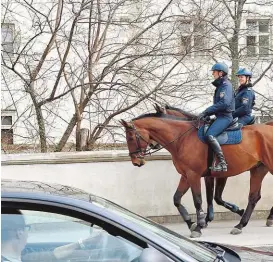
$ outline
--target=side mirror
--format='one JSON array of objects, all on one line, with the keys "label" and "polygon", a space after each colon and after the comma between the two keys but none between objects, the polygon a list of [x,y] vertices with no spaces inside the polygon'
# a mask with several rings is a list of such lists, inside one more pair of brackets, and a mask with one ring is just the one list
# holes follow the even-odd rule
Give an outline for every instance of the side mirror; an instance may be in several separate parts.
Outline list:
[{"label": "side mirror", "polygon": [[144,249],[141,254],[139,258],[139,262],[170,262],[173,260],[171,260],[166,256],[157,250],[151,247]]}]

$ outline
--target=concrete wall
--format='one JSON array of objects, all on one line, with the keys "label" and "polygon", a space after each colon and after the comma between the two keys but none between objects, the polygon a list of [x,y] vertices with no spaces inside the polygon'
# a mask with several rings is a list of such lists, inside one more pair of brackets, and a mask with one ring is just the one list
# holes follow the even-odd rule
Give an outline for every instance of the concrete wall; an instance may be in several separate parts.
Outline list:
[{"label": "concrete wall", "polygon": [[[109,199],[131,210],[146,216],[169,216],[178,214],[176,209],[173,205],[172,197],[177,187],[180,177],[176,171],[170,158],[169,152],[159,152],[148,159],[146,165],[140,168],[134,167],[129,160],[127,151],[105,151],[99,152],[59,153],[24,155],[2,155],[2,178],[8,178],[26,180],[36,180],[48,182],[60,183],[80,188]],[[246,208],[249,188],[249,174],[245,173],[233,178],[229,178],[224,195],[224,199],[237,204],[241,208]],[[273,197],[272,193],[273,183],[273,176],[268,174],[263,182],[262,193],[262,198],[256,206],[256,210],[269,210],[273,204]],[[192,215],[195,211],[190,190],[182,200]],[[220,207],[215,204],[215,212],[222,212],[227,210]],[[206,208],[205,194],[203,193],[204,208]],[[204,184],[202,186],[204,192]]]}]

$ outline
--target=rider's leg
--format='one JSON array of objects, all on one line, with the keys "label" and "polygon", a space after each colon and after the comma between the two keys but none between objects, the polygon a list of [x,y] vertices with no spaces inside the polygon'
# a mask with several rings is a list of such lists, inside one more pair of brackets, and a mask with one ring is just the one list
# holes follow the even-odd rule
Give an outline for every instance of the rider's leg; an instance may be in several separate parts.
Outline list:
[{"label": "rider's leg", "polygon": [[240,124],[243,126],[245,126],[249,124],[253,119],[254,118],[250,115],[244,115],[246,116],[239,117],[238,122]]},{"label": "rider's leg", "polygon": [[229,126],[232,121],[232,117],[218,117],[211,126],[210,126],[205,135],[206,140],[208,144],[209,144],[216,155],[219,161],[219,162],[213,169],[213,171],[219,172],[223,171],[227,171],[227,163],[226,163],[224,155],[220,145],[216,138],[219,135]]}]

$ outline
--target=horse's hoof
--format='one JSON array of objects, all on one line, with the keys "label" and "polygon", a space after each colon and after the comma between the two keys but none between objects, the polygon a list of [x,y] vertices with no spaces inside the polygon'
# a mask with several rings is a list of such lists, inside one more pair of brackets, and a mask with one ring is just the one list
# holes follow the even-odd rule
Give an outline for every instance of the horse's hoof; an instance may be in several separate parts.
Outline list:
[{"label": "horse's hoof", "polygon": [[267,219],[266,226],[270,227],[273,226],[273,220],[271,219]]},{"label": "horse's hoof", "polygon": [[198,224],[194,222],[191,226],[190,229],[191,233],[192,232],[196,229],[197,225]]},{"label": "horse's hoof", "polygon": [[192,230],[190,237],[191,238],[197,238],[201,237],[202,233],[201,232],[193,231]]},{"label": "horse's hoof", "polygon": [[230,234],[235,235],[241,234],[242,232],[242,230],[237,228],[233,228],[230,233]]},{"label": "horse's hoof", "polygon": [[207,223],[201,228],[207,228],[208,227],[208,223]]}]

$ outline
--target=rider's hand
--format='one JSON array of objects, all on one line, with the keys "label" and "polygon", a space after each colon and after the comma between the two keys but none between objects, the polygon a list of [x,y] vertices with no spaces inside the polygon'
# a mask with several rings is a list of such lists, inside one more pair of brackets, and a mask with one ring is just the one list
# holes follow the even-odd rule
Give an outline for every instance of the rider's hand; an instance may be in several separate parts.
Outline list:
[{"label": "rider's hand", "polygon": [[200,115],[199,113],[198,119],[199,121],[206,117],[208,115],[204,112],[203,111]]},{"label": "rider's hand", "polygon": [[81,247],[86,247],[91,246],[98,245],[102,242],[104,235],[103,237],[103,233],[98,233],[96,234],[91,236],[87,238],[82,240],[82,241],[83,246]]}]

